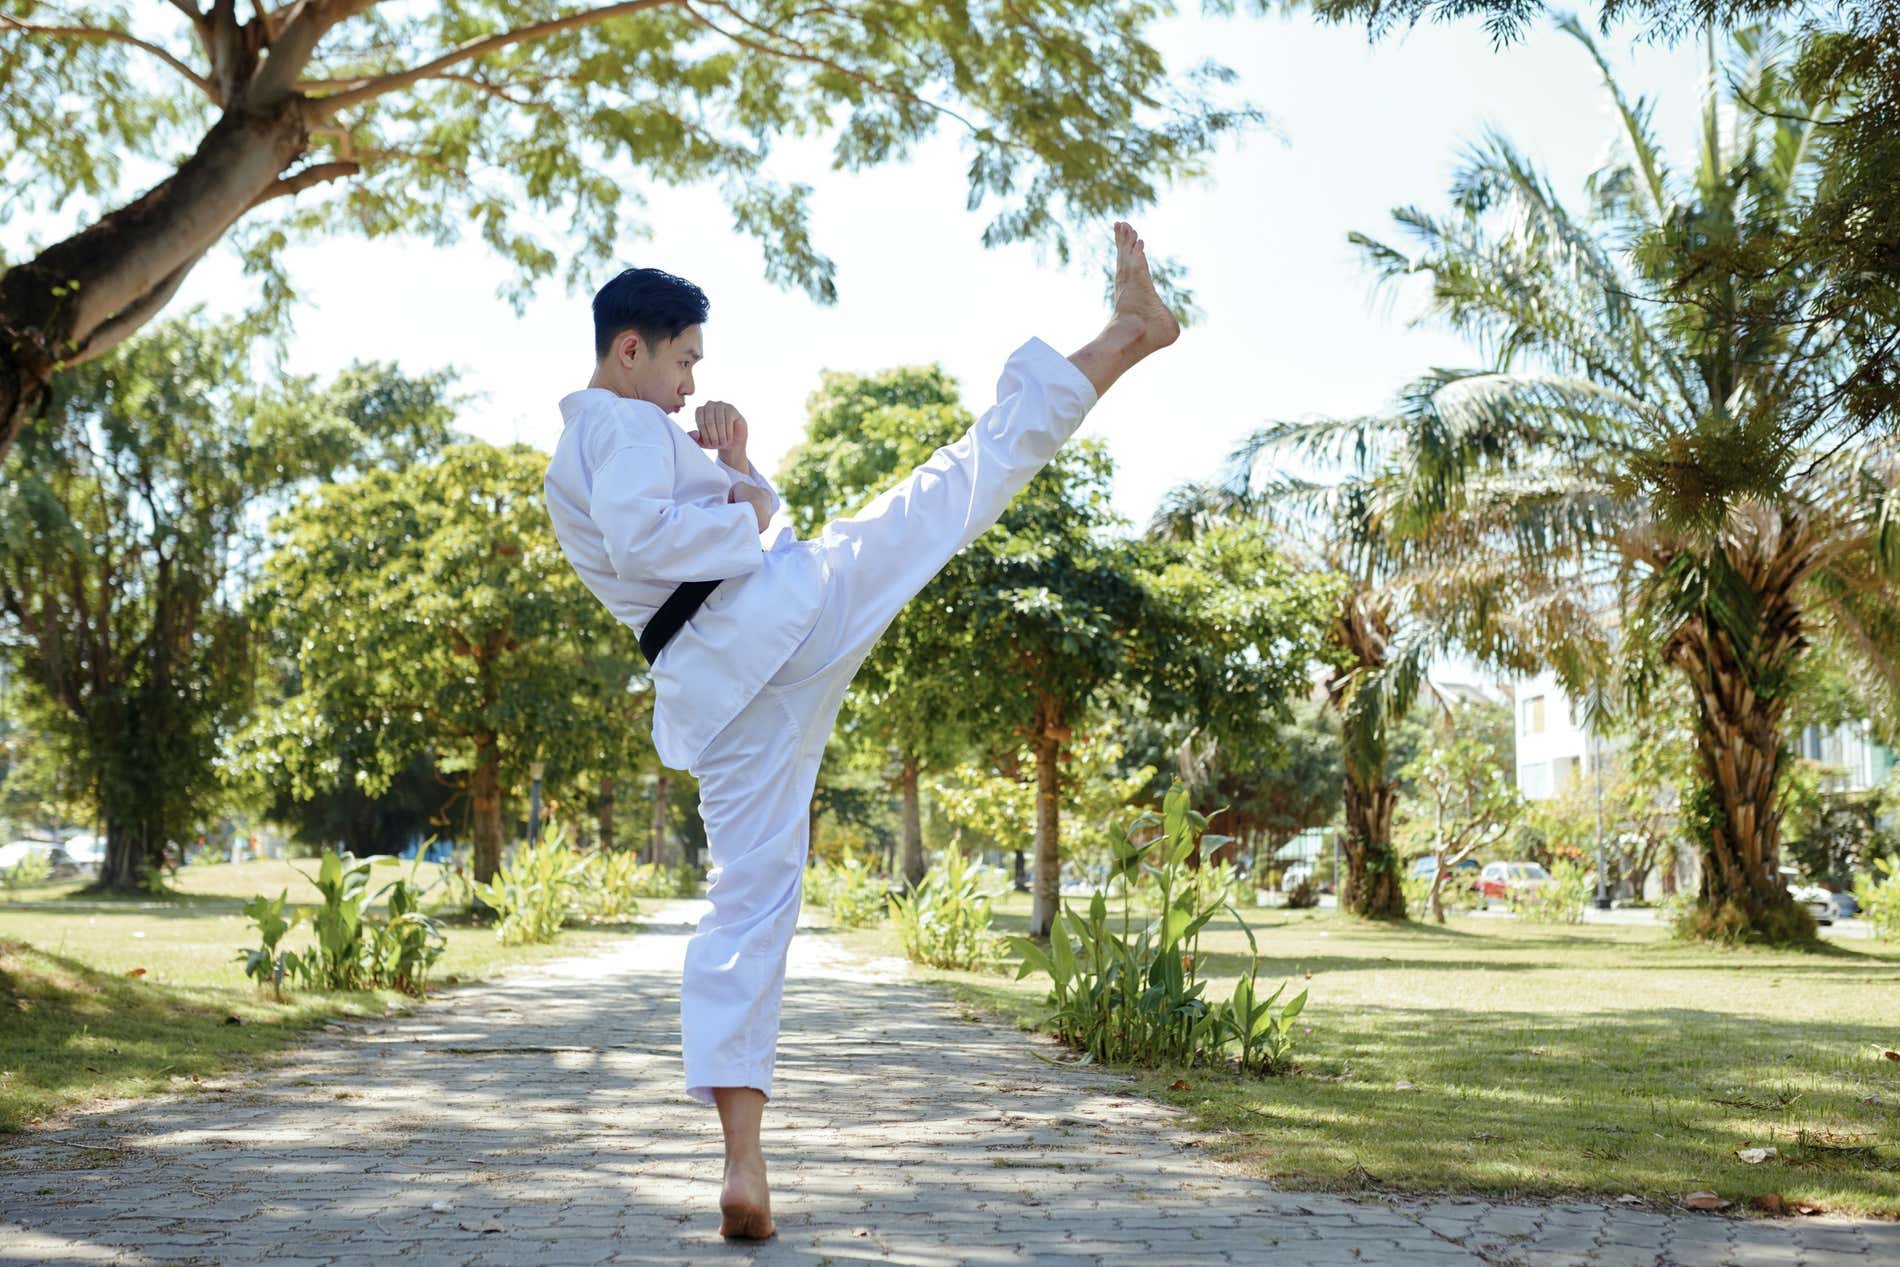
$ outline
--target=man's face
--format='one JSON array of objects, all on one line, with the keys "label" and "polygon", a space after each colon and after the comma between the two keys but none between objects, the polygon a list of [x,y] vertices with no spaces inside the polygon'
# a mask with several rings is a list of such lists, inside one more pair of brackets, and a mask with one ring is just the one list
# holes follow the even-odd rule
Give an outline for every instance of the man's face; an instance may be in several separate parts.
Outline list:
[{"label": "man's face", "polygon": [[678,413],[695,390],[694,367],[704,357],[702,326],[692,325],[670,340],[652,345],[632,331],[623,333],[616,341],[614,355],[619,358],[627,395],[653,403],[669,413]]}]

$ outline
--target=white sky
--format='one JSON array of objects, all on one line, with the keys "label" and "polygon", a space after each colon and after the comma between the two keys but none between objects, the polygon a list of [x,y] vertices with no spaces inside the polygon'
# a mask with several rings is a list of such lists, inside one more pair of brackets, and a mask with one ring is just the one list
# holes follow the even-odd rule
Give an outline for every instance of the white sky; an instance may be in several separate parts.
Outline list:
[{"label": "white sky", "polygon": [[[1616,131],[1594,67],[1580,46],[1546,28],[1499,52],[1476,22],[1429,28],[1369,46],[1361,29],[1323,27],[1309,17],[1212,21],[1193,16],[1170,22],[1160,39],[1176,67],[1213,55],[1240,72],[1239,95],[1269,111],[1277,135],[1254,134],[1223,147],[1208,182],[1174,191],[1137,222],[1152,251],[1183,260],[1205,318],[1172,350],[1137,370],[1102,402],[1084,430],[1106,439],[1117,462],[1116,506],[1139,523],[1172,484],[1210,474],[1242,434],[1266,419],[1376,411],[1421,368],[1473,359],[1448,335],[1406,328],[1407,305],[1378,302],[1345,236],[1355,229],[1388,236],[1390,207],[1410,203],[1440,210],[1458,152],[1488,125],[1500,126],[1574,198]],[[756,245],[735,235],[715,190],[648,189],[650,241],[627,235],[625,263],[660,266],[698,281],[713,300],[699,398],[732,400],[752,422],[754,461],[769,472],[803,431],[803,403],[823,369],[869,370],[941,360],[980,410],[1008,350],[1033,333],[1070,352],[1100,327],[1104,285],[1099,271],[1061,270],[1026,246],[986,252],[979,243],[985,215],[964,213],[964,153],[947,131],[908,164],[857,176],[830,172],[822,145],[783,150],[778,175],[813,184],[816,241],[837,261],[840,302],[829,310],[764,282]],[[392,359],[415,371],[454,364],[480,399],[463,415],[463,427],[485,438],[551,447],[559,429],[558,397],[584,384],[592,364],[588,298],[551,281],[521,317],[495,295],[507,268],[475,241],[444,249],[420,241],[332,239],[291,252],[290,271],[305,300],[296,313],[289,362],[298,371],[330,372],[354,359]],[[1670,153],[1687,152],[1700,73],[1694,46],[1662,49],[1609,41],[1627,88],[1661,96],[1660,133]],[[177,302],[233,311],[249,300],[251,283],[223,253],[201,265]]]}]

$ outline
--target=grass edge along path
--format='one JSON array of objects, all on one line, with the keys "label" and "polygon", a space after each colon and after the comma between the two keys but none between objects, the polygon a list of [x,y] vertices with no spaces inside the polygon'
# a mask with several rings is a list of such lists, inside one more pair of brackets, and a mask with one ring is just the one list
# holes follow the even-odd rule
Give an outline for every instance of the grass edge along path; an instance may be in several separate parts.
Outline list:
[{"label": "grass edge along path", "polygon": [[[314,863],[248,863],[184,868],[175,899],[76,900],[65,887],[49,886],[35,902],[0,907],[0,1140],[28,1126],[111,1101],[191,1090],[207,1079],[247,1073],[309,1040],[323,1025],[343,1018],[403,1014],[424,1002],[388,989],[335,993],[287,990],[281,1003],[246,979],[236,958],[240,947],[256,944],[252,924],[238,912],[248,892],[289,888],[293,902],[315,894],[291,871],[314,869]],[[429,994],[477,983],[516,965],[588,954],[637,930],[635,921],[570,928],[548,945],[504,947],[489,926],[457,921],[445,925],[447,948],[430,979]],[[291,935],[285,946],[300,949],[312,935],[306,925]]]},{"label": "grass edge along path", "polygon": [[[1883,1054],[1900,1046],[1900,952],[1870,943],[1811,952],[1729,950],[1676,943],[1661,928],[1543,928],[1500,920],[1456,920],[1450,928],[1367,925],[1346,917],[1249,913],[1261,945],[1264,989],[1288,977],[1313,991],[1293,1076],[1249,1079],[1214,1069],[1131,1071],[1141,1092],[1185,1110],[1210,1151],[1288,1189],[1555,1198],[1635,1196],[1651,1207],[1673,1208],[1687,1192],[1713,1191],[1743,1212],[1770,1198],[1844,1214],[1900,1218],[1900,1066]],[[970,1009],[1029,1030],[1044,1016],[1046,984],[997,973],[952,972],[911,964],[913,973]],[[902,958],[894,932],[883,926],[834,934],[857,953]],[[1231,956],[1242,936],[1234,929],[1203,939],[1204,958]],[[1022,916],[1005,899],[998,930],[1018,933]],[[1773,1158],[1749,1165],[1737,1151],[1772,1146]],[[1231,988],[1230,975],[1209,988],[1219,998]]]}]

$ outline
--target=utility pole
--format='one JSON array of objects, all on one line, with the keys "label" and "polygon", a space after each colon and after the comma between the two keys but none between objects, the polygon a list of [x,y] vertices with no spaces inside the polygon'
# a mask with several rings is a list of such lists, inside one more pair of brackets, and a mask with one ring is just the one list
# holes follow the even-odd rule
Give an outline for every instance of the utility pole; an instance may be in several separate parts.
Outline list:
[{"label": "utility pole", "polygon": [[1591,744],[1595,785],[1597,876],[1595,907],[1600,910],[1609,910],[1612,904],[1608,895],[1603,806],[1603,783],[1601,741],[1598,729],[1593,722],[1591,729]]}]

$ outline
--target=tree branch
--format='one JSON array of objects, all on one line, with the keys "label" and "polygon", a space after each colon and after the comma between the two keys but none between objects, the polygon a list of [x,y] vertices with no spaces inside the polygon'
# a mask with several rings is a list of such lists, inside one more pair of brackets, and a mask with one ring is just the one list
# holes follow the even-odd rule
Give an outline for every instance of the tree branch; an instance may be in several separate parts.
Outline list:
[{"label": "tree branch", "polygon": [[313,99],[309,105],[309,117],[316,121],[331,119],[337,112],[404,88],[453,66],[503,48],[566,30],[593,25],[612,19],[680,2],[676,0],[624,0],[620,3],[576,13],[519,28],[512,31],[469,41],[428,62],[404,71],[365,80],[335,94]]},{"label": "tree branch", "polygon": [[189,81],[215,103],[218,99],[209,80],[191,69],[188,65],[164,48],[124,31],[107,28],[76,26],[46,26],[24,22],[9,16],[0,15],[0,27],[27,33],[59,38],[89,39],[126,44],[140,49],[160,59]]},{"label": "tree branch", "polygon": [[104,355],[140,329],[168,303],[202,256],[196,256],[162,279],[151,291],[98,326],[74,355],[63,359],[62,364],[67,368],[82,365]]},{"label": "tree branch", "polygon": [[362,170],[359,162],[343,160],[312,165],[277,181],[256,198],[247,208],[247,212],[264,203],[283,197],[291,196],[315,185],[358,174]]}]

